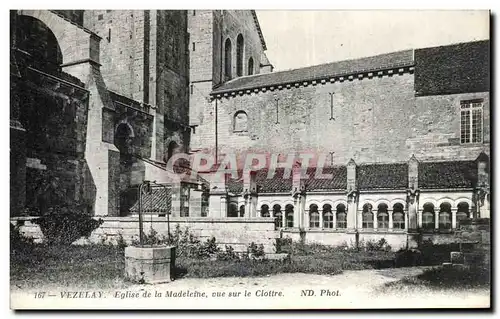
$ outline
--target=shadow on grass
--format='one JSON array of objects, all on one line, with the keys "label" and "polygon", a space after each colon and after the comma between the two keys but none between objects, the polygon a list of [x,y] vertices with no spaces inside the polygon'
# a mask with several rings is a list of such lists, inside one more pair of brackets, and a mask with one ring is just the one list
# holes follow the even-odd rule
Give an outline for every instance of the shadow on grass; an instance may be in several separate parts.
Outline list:
[{"label": "shadow on grass", "polygon": [[424,271],[421,275],[406,277],[398,281],[385,284],[384,288],[391,289],[423,288],[438,289],[460,289],[483,288],[490,288],[490,269],[486,267],[478,267],[456,266],[449,268],[445,268],[441,266]]}]

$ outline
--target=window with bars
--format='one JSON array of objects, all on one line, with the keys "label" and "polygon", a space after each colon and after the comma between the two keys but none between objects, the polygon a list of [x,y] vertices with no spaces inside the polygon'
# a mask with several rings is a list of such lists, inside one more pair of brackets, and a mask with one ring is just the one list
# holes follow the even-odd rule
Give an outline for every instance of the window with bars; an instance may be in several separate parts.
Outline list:
[{"label": "window with bars", "polygon": [[467,101],[461,101],[461,144],[474,143],[482,143],[483,121],[483,100],[469,100]]}]

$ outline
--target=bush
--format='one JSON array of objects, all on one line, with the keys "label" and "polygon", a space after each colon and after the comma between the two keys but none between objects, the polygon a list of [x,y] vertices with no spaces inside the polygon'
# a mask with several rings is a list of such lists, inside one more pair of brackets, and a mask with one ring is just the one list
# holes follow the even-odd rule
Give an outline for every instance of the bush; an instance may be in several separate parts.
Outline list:
[{"label": "bush", "polygon": [[75,207],[63,206],[57,206],[49,209],[47,214],[34,220],[33,222],[39,225],[44,236],[48,244],[59,244],[68,245],[82,237],[89,237],[93,231],[99,227],[103,223],[103,219],[96,220],[81,210]]},{"label": "bush", "polygon": [[377,241],[369,240],[365,242],[361,243],[360,241],[360,247],[361,247],[366,251],[391,251],[392,248],[385,239],[386,238],[381,238],[381,239]]},{"label": "bush", "polygon": [[258,245],[253,242],[248,246],[247,251],[247,253],[250,258],[255,259],[264,259],[265,257],[264,247],[263,244]]},{"label": "bush", "polygon": [[[169,236],[161,235],[155,230],[151,228],[149,232],[144,234],[143,241],[143,245],[171,245],[176,246],[176,257],[209,258],[215,257],[220,252],[215,237],[213,237],[202,243],[196,236],[191,233],[187,227],[183,231],[177,223],[177,225],[173,233]],[[133,239],[132,244],[136,246],[140,245],[139,239]]]},{"label": "bush", "polygon": [[228,261],[235,260],[239,260],[240,258],[236,252],[235,252],[233,247],[228,245],[225,245],[225,250],[222,250],[217,253],[217,260]]},{"label": "bush", "polygon": [[29,249],[34,243],[32,238],[27,238],[22,235],[18,226],[14,226],[13,224],[10,224],[10,239],[11,251],[17,251],[27,249]]},{"label": "bush", "polygon": [[421,251],[417,249],[400,249],[396,254],[395,261],[394,259],[395,267],[402,267],[419,266],[423,264],[423,259]]}]

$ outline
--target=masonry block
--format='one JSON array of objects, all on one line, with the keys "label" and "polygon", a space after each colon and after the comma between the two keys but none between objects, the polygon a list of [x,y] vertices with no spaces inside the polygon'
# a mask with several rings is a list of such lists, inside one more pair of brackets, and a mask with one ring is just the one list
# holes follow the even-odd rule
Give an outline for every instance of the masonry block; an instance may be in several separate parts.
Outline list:
[{"label": "masonry block", "polygon": [[174,280],[175,260],[175,246],[144,246],[140,247],[134,246],[125,247],[125,277],[133,282],[142,283],[153,284],[169,282]]}]

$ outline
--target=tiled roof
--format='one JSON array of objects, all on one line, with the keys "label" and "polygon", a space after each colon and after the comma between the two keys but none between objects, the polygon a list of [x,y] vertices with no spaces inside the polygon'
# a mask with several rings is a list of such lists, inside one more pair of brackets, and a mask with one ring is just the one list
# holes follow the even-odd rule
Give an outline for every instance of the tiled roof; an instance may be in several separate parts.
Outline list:
[{"label": "tiled roof", "polygon": [[[419,167],[419,187],[424,189],[469,188],[474,187],[477,177],[477,167],[475,161],[452,161],[448,162],[420,162]],[[408,188],[408,163],[392,163],[388,164],[369,164],[356,166],[356,182],[358,190],[382,190],[386,189],[399,190]],[[322,174],[328,175],[332,178],[320,178],[315,176],[315,168],[308,168],[306,173],[309,178],[302,178],[302,183],[307,191],[320,191],[345,190],[347,186],[347,167],[343,166],[323,167]],[[272,178],[267,179],[268,169],[258,170],[256,177],[256,181],[259,193],[289,193],[292,189],[292,174],[287,178],[283,178],[284,168],[278,168]],[[239,178],[235,179],[230,178],[227,182],[227,187],[230,192],[237,194],[243,192],[243,182],[241,169],[238,173]]]},{"label": "tiled roof", "polygon": [[399,163],[395,164],[378,164],[362,165],[358,166],[356,172],[357,186],[359,190],[382,189],[406,189],[408,186],[408,167],[406,163]]},{"label": "tiled roof", "polygon": [[490,41],[481,41],[469,42],[437,47],[419,49],[415,50],[415,90],[417,96],[437,95],[463,93],[470,92],[486,92],[490,90]]},{"label": "tiled roof", "polygon": [[[285,170],[282,168],[277,168],[272,178],[267,178],[268,173],[268,169],[262,169],[257,172],[256,177],[256,182],[258,189],[258,193],[271,193],[290,192],[292,189],[292,179],[291,175],[287,178],[283,178],[284,172]],[[239,178],[237,179],[230,178],[227,182],[227,187],[230,192],[235,193],[239,193],[243,192],[243,183],[242,170],[239,170],[238,173]]]},{"label": "tiled roof", "polygon": [[347,170],[346,166],[335,166],[331,167],[324,167],[320,173],[330,176],[329,178],[316,178],[316,168],[309,168],[307,171],[308,179],[303,179],[303,183],[305,184],[306,190],[310,191],[319,190],[338,190],[347,188]]},{"label": "tiled roof", "polygon": [[[142,204],[142,212],[171,212],[171,188],[153,188],[151,194],[143,195]],[[139,201],[138,198],[129,211],[138,213],[139,207]]]},{"label": "tiled roof", "polygon": [[[331,176],[328,178],[317,178],[315,175],[315,168],[309,168],[305,173],[309,176],[306,178],[302,178],[302,182],[305,186],[307,190],[337,190],[346,188],[346,166],[337,166],[335,167],[324,167],[322,173],[322,174]],[[268,173],[268,169],[262,169],[257,172],[256,177],[256,185],[257,183],[259,193],[286,193],[292,191],[292,173],[284,178],[285,168],[277,168],[272,178],[267,178]],[[233,193],[241,193],[243,190],[242,170],[238,171],[238,172],[239,179],[234,179],[230,178],[227,183],[228,190]]]},{"label": "tiled roof", "polygon": [[321,79],[339,75],[346,75],[361,72],[366,72],[395,67],[413,65],[413,50],[402,51],[379,55],[357,59],[347,60],[296,69],[284,71],[240,77],[223,84],[211,93],[214,94],[246,89],[250,89],[309,80]]},{"label": "tiled roof", "polygon": [[419,188],[428,189],[453,188],[473,188],[477,179],[477,167],[475,161],[450,161],[448,162],[421,162],[419,165]]},{"label": "tiled roof", "polygon": [[270,193],[277,192],[275,193],[286,192],[291,192],[292,188],[292,173],[288,176],[284,176],[285,168],[277,168],[274,175],[269,180],[267,177],[268,171],[267,169],[263,169],[258,172],[256,177],[256,181],[258,188],[259,192],[266,193]]}]

